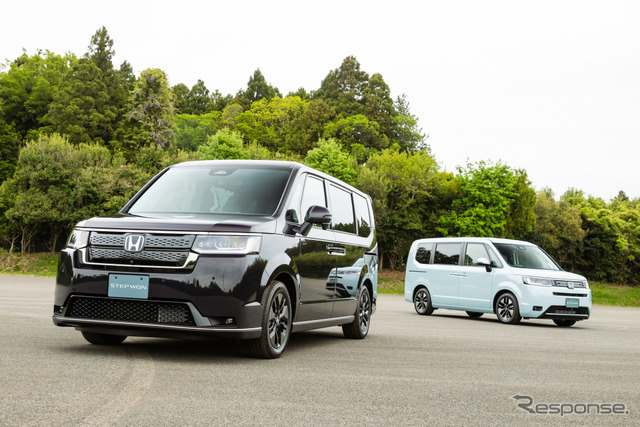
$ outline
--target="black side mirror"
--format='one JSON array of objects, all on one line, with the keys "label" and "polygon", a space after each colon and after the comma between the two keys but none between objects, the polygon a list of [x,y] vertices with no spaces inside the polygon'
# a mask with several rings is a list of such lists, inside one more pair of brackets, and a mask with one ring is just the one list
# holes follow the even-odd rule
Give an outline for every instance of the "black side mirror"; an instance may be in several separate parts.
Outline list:
[{"label": "black side mirror", "polygon": [[491,272],[493,264],[487,259],[483,257],[481,257],[476,260],[476,264],[479,265],[484,266],[487,272]]},{"label": "black side mirror", "polygon": [[328,229],[332,219],[332,214],[326,207],[314,205],[307,210],[304,223],[298,226],[290,223],[288,223],[285,229],[285,234],[300,234],[304,236],[307,236],[313,225],[321,225],[324,230]]}]

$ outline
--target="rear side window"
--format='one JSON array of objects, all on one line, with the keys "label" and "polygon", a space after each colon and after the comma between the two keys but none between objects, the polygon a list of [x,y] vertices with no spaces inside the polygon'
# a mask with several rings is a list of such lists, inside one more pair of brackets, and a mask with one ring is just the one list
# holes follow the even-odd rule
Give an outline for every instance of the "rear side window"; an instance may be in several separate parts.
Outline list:
[{"label": "rear side window", "polygon": [[455,265],[459,265],[460,255],[462,244],[460,243],[437,243],[436,248],[434,259],[434,264]]},{"label": "rear side window", "polygon": [[357,234],[361,237],[368,237],[371,233],[371,222],[368,204],[365,198],[357,194],[353,194],[353,198],[355,210],[357,225]]},{"label": "rear side window", "polygon": [[329,188],[332,205],[332,228],[335,230],[342,231],[355,234],[355,226],[353,206],[351,195],[351,193],[344,190],[333,185],[330,185]]},{"label": "rear side window", "polygon": [[433,244],[420,244],[416,252],[415,259],[418,262],[422,264],[429,264],[431,259],[431,255],[433,250]]}]

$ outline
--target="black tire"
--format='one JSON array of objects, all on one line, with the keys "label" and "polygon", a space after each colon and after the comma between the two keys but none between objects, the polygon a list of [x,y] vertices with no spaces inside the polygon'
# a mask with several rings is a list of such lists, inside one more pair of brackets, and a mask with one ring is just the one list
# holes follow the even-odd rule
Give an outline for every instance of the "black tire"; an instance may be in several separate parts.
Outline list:
[{"label": "black tire", "polygon": [[515,296],[511,292],[507,292],[500,295],[496,301],[494,309],[499,321],[505,324],[515,324],[519,323],[521,319],[518,302]]},{"label": "black tire", "polygon": [[575,320],[561,319],[554,319],[553,322],[557,325],[561,327],[568,327],[573,326],[576,322]]},{"label": "black tire", "polygon": [[434,309],[432,305],[429,291],[425,287],[421,287],[415,292],[414,299],[414,308],[417,313],[421,315],[430,315],[433,313]]},{"label": "black tire", "polygon": [[354,319],[352,323],[342,325],[343,333],[347,338],[354,339],[362,339],[366,337],[369,331],[372,311],[372,303],[369,289],[365,286],[361,286],[360,293]]},{"label": "black tire", "polygon": [[92,344],[97,345],[116,345],[120,344],[127,338],[126,336],[105,334],[89,332],[81,331],[82,334],[86,341]]},{"label": "black tire", "polygon": [[472,318],[477,318],[481,317],[484,313],[478,312],[466,311],[467,315]]},{"label": "black tire", "polygon": [[280,357],[285,349],[291,333],[292,327],[292,311],[291,300],[287,289],[285,285],[278,281],[274,281],[269,287],[266,292],[267,297],[262,320],[262,329],[261,336],[248,342],[249,350],[252,356],[264,359],[271,359]]}]

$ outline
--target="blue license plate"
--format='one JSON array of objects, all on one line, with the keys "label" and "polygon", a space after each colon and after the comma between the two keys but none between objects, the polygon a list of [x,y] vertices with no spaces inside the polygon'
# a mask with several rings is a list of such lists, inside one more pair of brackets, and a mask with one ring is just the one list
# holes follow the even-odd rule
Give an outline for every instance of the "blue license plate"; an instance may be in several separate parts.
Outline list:
[{"label": "blue license plate", "polygon": [[109,278],[108,297],[117,297],[143,299],[147,299],[149,290],[149,277],[140,275],[110,274]]},{"label": "blue license plate", "polygon": [[579,308],[579,299],[575,298],[566,298],[565,305],[568,308]]}]

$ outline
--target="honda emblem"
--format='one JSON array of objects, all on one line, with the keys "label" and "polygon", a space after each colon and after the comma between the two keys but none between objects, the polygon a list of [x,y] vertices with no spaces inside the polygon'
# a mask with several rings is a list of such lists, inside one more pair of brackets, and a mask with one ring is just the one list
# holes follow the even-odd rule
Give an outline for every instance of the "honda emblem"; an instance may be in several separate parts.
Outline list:
[{"label": "honda emblem", "polygon": [[129,252],[139,252],[143,250],[145,241],[145,235],[130,234],[125,237],[124,245],[124,249]]}]

